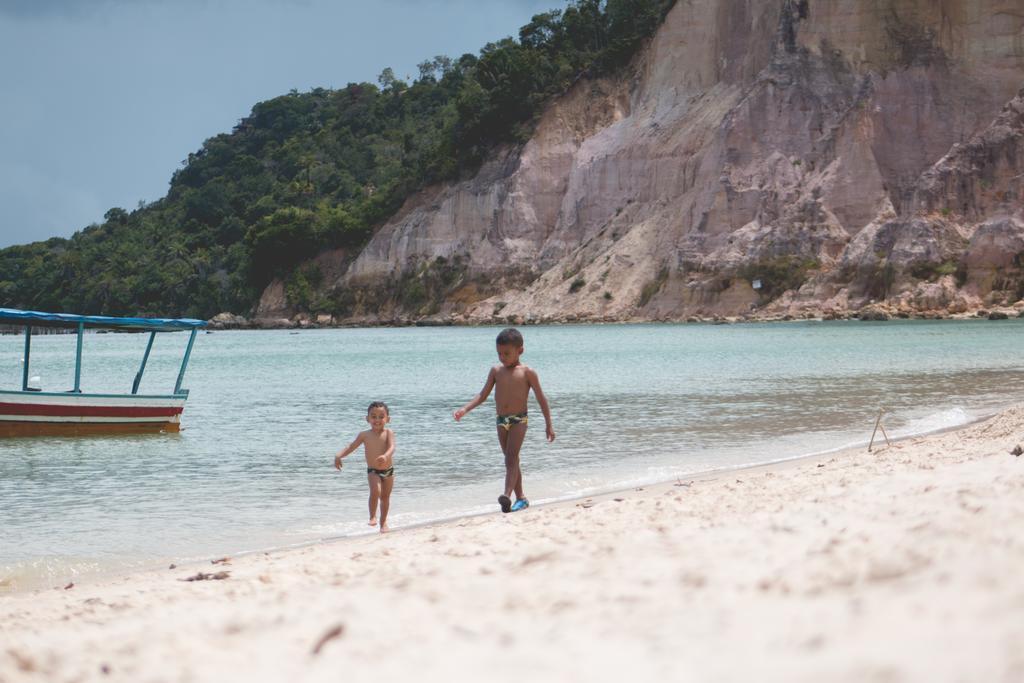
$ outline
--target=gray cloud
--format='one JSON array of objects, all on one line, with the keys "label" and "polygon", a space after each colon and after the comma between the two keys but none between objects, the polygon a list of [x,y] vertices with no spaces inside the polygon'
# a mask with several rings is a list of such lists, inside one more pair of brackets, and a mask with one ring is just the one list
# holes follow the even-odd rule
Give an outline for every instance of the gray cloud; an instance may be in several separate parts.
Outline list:
[{"label": "gray cloud", "polygon": [[[224,4],[226,0],[0,0],[0,15],[6,15],[17,18],[39,18],[62,17],[79,18],[88,17],[122,7],[137,7],[141,5],[157,6],[161,5],[171,7],[185,5],[197,5]],[[280,4],[306,5],[311,0],[269,0],[270,2]]]},{"label": "gray cloud", "polygon": [[[72,17],[83,17],[90,16],[120,5],[172,5],[192,4],[196,5],[217,4],[224,4],[226,0],[0,0],[0,14],[20,18],[29,18],[59,16]],[[568,0],[483,0],[485,3],[537,8],[542,5],[545,9],[555,9],[564,6]],[[264,0],[264,4],[307,6],[313,0]],[[383,0],[383,2],[398,5],[410,6],[423,4],[423,0]],[[434,5],[445,5],[444,0],[437,0]]]},{"label": "gray cloud", "polygon": [[114,4],[126,1],[124,0],[0,0],[0,14],[16,17],[25,18],[56,16],[84,16]]}]

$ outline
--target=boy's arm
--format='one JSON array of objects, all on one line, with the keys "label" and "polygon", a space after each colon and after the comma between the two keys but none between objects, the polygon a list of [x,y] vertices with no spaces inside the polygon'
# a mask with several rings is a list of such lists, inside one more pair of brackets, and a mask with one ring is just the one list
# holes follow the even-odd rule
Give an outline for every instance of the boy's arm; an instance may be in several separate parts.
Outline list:
[{"label": "boy's arm", "polygon": [[487,379],[483,388],[474,398],[461,408],[454,412],[454,418],[457,422],[466,414],[484,402],[488,397],[495,383],[495,369],[492,367],[488,375]]},{"label": "boy's arm", "polygon": [[336,454],[334,463],[336,469],[340,470],[342,466],[341,463],[342,458],[346,457],[354,451],[363,441],[363,434],[359,432],[359,435],[345,448]]},{"label": "boy's arm", "polygon": [[384,453],[376,457],[376,461],[382,461],[386,463],[389,458],[393,457],[395,449],[395,445],[394,432],[388,428],[385,432],[385,437],[386,449]]},{"label": "boy's arm", "polygon": [[555,437],[555,433],[553,429],[551,416],[548,401],[540,386],[539,377],[534,369],[528,369],[526,374],[530,386],[533,390],[537,401],[541,408],[546,424],[546,437],[549,442],[554,441]]}]

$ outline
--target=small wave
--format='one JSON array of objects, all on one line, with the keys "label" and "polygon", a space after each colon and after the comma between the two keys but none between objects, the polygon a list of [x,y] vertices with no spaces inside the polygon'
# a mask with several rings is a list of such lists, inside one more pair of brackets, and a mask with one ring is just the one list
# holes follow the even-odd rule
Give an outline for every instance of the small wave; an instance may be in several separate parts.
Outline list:
[{"label": "small wave", "polygon": [[979,418],[979,415],[975,415],[960,406],[955,406],[918,417],[909,419],[905,424],[892,431],[891,435],[900,438],[923,435],[963,426]]},{"label": "small wave", "polygon": [[109,571],[116,566],[96,560],[86,559],[42,558],[32,560],[0,565],[0,594],[64,586],[87,577],[94,577]]},{"label": "small wave", "polygon": [[[471,505],[464,507],[454,506],[427,511],[423,510],[389,514],[388,525],[393,529],[427,525],[476,516],[493,512],[496,505]],[[377,529],[368,527],[364,518],[360,518],[357,522],[348,521],[333,523],[323,523],[295,529],[288,532],[290,536],[301,538],[296,544],[302,545],[323,540],[330,540],[367,535],[377,533]]]}]

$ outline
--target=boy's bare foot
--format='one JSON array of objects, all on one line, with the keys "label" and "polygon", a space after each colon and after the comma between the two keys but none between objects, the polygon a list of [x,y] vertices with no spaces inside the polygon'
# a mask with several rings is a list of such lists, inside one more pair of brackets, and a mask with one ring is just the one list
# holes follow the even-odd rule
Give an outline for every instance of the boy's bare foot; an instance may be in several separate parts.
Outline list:
[{"label": "boy's bare foot", "polygon": [[368,522],[368,525],[372,527],[373,526],[377,526],[377,520],[375,517],[371,517]]},{"label": "boy's bare foot", "polygon": [[389,526],[385,523],[380,525],[380,533],[386,533],[390,531]]},{"label": "boy's bare foot", "polygon": [[511,510],[512,504],[511,500],[508,496],[503,494],[498,497],[498,501],[500,506],[503,513],[509,513]]}]

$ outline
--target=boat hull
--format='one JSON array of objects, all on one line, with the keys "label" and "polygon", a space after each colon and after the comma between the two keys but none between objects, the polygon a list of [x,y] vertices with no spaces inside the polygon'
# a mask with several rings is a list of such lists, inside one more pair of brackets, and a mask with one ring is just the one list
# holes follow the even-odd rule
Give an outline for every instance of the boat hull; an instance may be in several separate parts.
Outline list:
[{"label": "boat hull", "polygon": [[180,422],[185,400],[184,396],[156,396],[61,394],[34,392],[0,392],[0,437],[41,436],[53,435],[64,436],[174,432],[180,431]]}]

